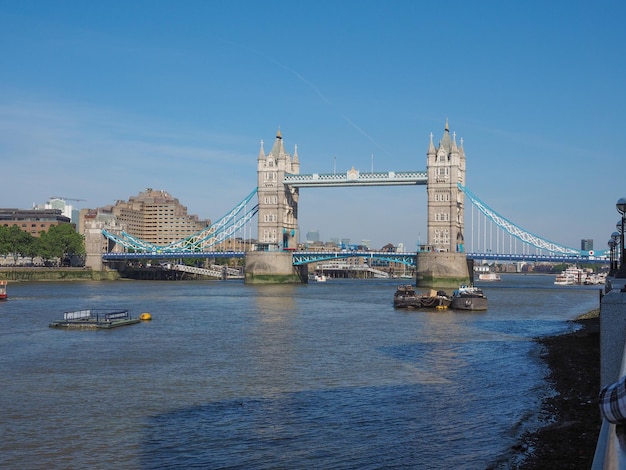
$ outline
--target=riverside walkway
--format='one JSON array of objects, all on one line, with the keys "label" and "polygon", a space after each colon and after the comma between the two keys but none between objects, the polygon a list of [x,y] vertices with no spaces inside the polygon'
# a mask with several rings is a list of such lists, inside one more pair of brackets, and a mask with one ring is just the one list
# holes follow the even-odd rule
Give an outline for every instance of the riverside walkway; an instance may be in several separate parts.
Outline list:
[{"label": "riverside walkway", "polygon": [[[600,383],[600,388],[615,382],[626,373],[626,279],[613,277],[607,280],[607,290],[601,301],[600,312],[600,342],[601,346]],[[623,426],[617,426],[603,420],[592,467],[593,470],[612,469],[626,469],[626,431]]]}]

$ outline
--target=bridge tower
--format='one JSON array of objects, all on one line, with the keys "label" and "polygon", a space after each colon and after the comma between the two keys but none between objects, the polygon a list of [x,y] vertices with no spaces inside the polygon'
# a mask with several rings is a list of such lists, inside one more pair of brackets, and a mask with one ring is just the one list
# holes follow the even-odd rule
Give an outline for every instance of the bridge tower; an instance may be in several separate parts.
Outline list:
[{"label": "bridge tower", "polygon": [[444,135],[436,148],[433,142],[433,134],[430,135],[430,142],[427,152],[427,167],[428,179],[427,183],[428,219],[427,223],[428,237],[428,248],[417,253],[417,285],[433,287],[457,287],[461,284],[467,284],[471,280],[464,248],[464,194],[458,189],[457,182],[465,186],[466,168],[466,158],[461,140],[461,147],[457,146],[455,133],[450,137],[448,121],[446,120]]},{"label": "bridge tower", "polygon": [[464,195],[458,188],[457,183],[465,184],[466,160],[462,142],[460,147],[457,146],[455,133],[451,139],[447,120],[443,136],[436,149],[433,143],[433,134],[430,135],[430,142],[427,154],[427,165],[428,181],[427,185],[428,207],[428,243],[434,251],[443,252],[464,252]]},{"label": "bridge tower", "polygon": [[300,165],[296,146],[293,157],[285,152],[281,131],[278,129],[271,152],[265,154],[262,140],[257,160],[258,230],[258,241],[256,250],[246,254],[245,269],[245,283],[294,283],[305,282],[308,278],[308,270],[306,266],[295,268],[293,264],[292,250],[297,250],[298,232],[298,205],[299,189],[283,183],[285,174],[300,174]]},{"label": "bridge tower", "polygon": [[298,237],[297,205],[299,195],[298,188],[283,184],[285,173],[292,174],[299,174],[299,161],[296,146],[293,158],[285,152],[282,136],[279,128],[271,151],[265,156],[262,141],[258,157],[257,175],[258,179],[258,241],[262,251],[281,249],[296,249]]}]

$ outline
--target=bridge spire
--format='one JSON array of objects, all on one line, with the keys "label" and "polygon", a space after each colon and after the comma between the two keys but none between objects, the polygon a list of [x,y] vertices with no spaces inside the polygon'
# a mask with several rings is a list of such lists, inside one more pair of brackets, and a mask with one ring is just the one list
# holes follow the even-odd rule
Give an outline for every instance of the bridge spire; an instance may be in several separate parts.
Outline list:
[{"label": "bridge spire", "polygon": [[261,160],[265,158],[264,147],[263,148],[264,143],[263,138],[260,142],[260,148],[258,156],[258,160]]},{"label": "bridge spire", "polygon": [[428,148],[427,155],[433,155],[433,157],[436,153],[436,150],[433,141],[433,134],[431,131],[430,136],[430,143]]}]

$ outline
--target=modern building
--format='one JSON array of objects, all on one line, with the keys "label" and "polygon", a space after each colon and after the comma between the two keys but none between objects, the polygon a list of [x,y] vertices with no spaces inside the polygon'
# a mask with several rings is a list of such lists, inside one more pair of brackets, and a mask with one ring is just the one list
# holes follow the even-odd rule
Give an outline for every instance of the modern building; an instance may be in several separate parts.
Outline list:
[{"label": "modern building", "polygon": [[317,231],[311,231],[307,232],[306,237],[306,242],[308,243],[319,242],[320,240],[320,235],[319,230],[315,230]]},{"label": "modern building", "polygon": [[593,239],[582,239],[581,242],[581,250],[584,251],[592,251],[593,249]]},{"label": "modern building", "polygon": [[[70,219],[74,226],[78,226],[79,222],[79,209],[74,208],[72,205],[67,203],[69,199],[56,196],[52,196],[46,204],[39,205],[35,205],[33,209],[56,209],[61,210],[62,214]],[[76,201],[84,201],[81,199],[70,199]]]},{"label": "modern building", "polygon": [[16,225],[22,230],[29,233],[34,237],[38,237],[42,231],[46,231],[52,226],[71,223],[70,218],[63,215],[61,210],[57,209],[26,209],[28,210],[7,208],[5,209],[0,209],[0,225],[9,227]]},{"label": "modern building", "polygon": [[187,237],[202,230],[210,225],[210,220],[200,220],[197,215],[189,215],[186,208],[179,201],[166,191],[149,188],[135,196],[130,197],[128,201],[119,200],[110,208],[110,212],[115,216],[118,222],[126,225],[126,231],[130,234],[147,242],[159,245],[166,245]]}]

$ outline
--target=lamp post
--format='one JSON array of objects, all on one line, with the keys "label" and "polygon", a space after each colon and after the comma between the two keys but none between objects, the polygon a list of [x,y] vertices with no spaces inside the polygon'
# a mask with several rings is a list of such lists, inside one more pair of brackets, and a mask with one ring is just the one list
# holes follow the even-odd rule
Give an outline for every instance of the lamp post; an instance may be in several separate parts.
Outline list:
[{"label": "lamp post", "polygon": [[617,250],[619,249],[619,241],[620,237],[619,232],[616,231],[611,234],[611,239],[613,243],[613,263],[611,267],[611,275],[614,276],[617,271],[618,267],[618,254]]},{"label": "lamp post", "polygon": [[610,267],[608,275],[611,277],[613,276],[615,269],[614,270],[615,249],[616,241],[612,238],[608,240],[608,244],[610,251]]},{"label": "lamp post", "polygon": [[618,278],[626,278],[626,250],[624,246],[624,227],[626,215],[626,198],[620,198],[616,204],[616,208],[621,216],[621,220],[620,241],[621,250],[620,267],[615,277]]}]

